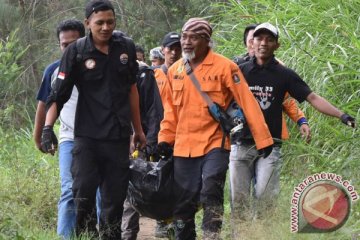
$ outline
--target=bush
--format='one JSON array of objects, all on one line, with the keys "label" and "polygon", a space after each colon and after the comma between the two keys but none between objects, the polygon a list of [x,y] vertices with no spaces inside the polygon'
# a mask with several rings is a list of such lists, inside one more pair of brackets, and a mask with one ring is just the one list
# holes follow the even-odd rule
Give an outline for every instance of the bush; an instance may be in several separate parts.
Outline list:
[{"label": "bush", "polygon": [[28,49],[28,46],[23,50],[21,46],[17,37],[18,30],[14,30],[6,39],[2,39],[0,42],[0,71],[2,75],[0,79],[0,123],[7,126],[14,125],[19,125],[24,122],[27,118],[27,112],[24,107],[24,101],[26,98],[23,93],[25,88],[19,80],[19,77],[23,68],[20,63],[21,59],[24,55]]}]

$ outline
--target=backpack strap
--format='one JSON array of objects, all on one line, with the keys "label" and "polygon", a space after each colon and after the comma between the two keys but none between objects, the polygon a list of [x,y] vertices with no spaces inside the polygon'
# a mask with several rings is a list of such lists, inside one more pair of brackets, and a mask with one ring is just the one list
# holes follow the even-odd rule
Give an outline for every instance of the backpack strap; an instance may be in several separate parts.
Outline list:
[{"label": "backpack strap", "polygon": [[166,75],[167,75],[168,69],[165,64],[163,64],[161,65],[161,69],[165,74]]},{"label": "backpack strap", "polygon": [[135,44],[134,44],[133,40],[124,33],[118,30],[113,32],[113,36],[116,40],[121,42],[122,41],[124,42],[127,50],[127,52],[129,59],[129,65],[130,69],[133,69],[134,67],[134,61],[136,58],[134,59],[134,56],[136,56]]},{"label": "backpack strap", "polygon": [[130,67],[130,68],[134,67],[132,66],[133,64],[133,56],[136,56],[135,45],[132,39],[128,37],[124,36],[122,37],[125,39],[126,47],[128,51],[128,52]]},{"label": "backpack strap", "polygon": [[87,36],[80,38],[76,40],[76,49],[77,53],[76,58],[77,63],[81,62],[83,59],[83,55],[85,47],[86,37]]}]

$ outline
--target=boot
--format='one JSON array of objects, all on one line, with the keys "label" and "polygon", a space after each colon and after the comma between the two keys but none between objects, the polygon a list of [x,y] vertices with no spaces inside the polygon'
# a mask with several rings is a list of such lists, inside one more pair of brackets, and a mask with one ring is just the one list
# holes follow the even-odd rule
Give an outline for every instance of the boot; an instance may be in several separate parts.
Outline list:
[{"label": "boot", "polygon": [[159,220],[161,221],[156,221],[155,236],[155,237],[160,238],[167,238],[168,236],[167,232],[168,230],[168,223],[167,225],[165,221],[163,221]]},{"label": "boot", "polygon": [[223,211],[223,207],[221,206],[209,206],[203,205],[203,210],[204,212],[202,225],[203,235],[203,240],[220,240],[220,234],[222,226]]}]

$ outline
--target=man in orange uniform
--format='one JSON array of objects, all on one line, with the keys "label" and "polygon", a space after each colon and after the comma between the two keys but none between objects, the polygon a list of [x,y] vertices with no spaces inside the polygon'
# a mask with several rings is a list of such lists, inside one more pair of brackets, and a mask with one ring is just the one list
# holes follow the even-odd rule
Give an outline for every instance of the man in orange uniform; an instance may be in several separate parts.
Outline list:
[{"label": "man in orange uniform", "polygon": [[234,98],[243,110],[252,133],[255,139],[257,149],[261,149],[265,156],[271,153],[273,141],[258,104],[249,90],[248,86],[241,72],[235,63],[220,55],[213,52],[209,46],[212,29],[206,20],[199,18],[190,18],[182,28],[181,43],[183,57],[169,68],[168,75],[168,83],[165,87],[166,97],[164,104],[164,115],[158,139],[158,150],[160,154],[167,155],[171,152],[170,147],[174,144],[174,172],[176,204],[173,215],[176,239],[196,239],[194,218],[199,201],[202,205],[204,212],[202,225],[203,239],[219,239],[222,222],[224,185],[229,161],[229,141],[227,138],[223,148],[221,147],[223,134],[220,125],[210,114],[206,103],[186,73],[183,61],[188,61],[200,85],[202,91],[207,93],[211,99],[225,109]]},{"label": "man in orange uniform", "polygon": [[159,68],[155,68],[154,70],[155,72],[155,76],[161,97],[163,102],[164,102],[165,96],[164,88],[166,83],[168,68],[178,60],[179,60],[181,56],[180,36],[181,35],[175,32],[169,32],[169,33],[165,35],[162,44],[161,48],[164,55],[165,61]]},{"label": "man in orange uniform", "polygon": [[[175,32],[168,32],[164,37],[161,46],[161,50],[163,54],[165,62],[159,67],[154,69],[155,76],[163,104],[165,100],[165,92],[164,90],[167,83],[167,76],[168,68],[172,65],[178,60],[180,59],[181,55],[180,34]],[[164,221],[157,221],[155,232],[155,237],[168,237],[167,230],[171,226]]]}]

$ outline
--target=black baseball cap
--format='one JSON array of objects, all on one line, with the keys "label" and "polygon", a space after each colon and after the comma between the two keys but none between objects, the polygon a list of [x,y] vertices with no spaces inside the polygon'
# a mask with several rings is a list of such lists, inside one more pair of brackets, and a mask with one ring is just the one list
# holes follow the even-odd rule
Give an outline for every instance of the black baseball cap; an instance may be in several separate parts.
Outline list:
[{"label": "black baseball cap", "polygon": [[162,46],[165,47],[169,47],[174,44],[180,44],[180,34],[175,32],[169,32],[169,33],[165,35],[162,42]]},{"label": "black baseball cap", "polygon": [[85,17],[88,19],[91,15],[94,12],[110,10],[112,10],[114,13],[115,15],[114,8],[111,2],[107,0],[91,0],[86,4],[85,11]]}]

